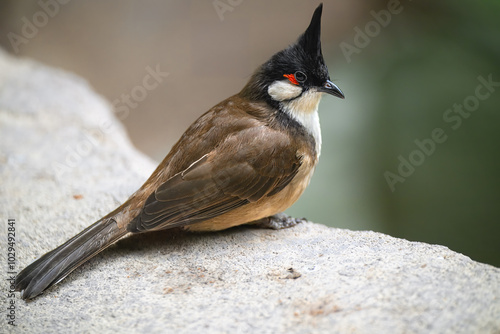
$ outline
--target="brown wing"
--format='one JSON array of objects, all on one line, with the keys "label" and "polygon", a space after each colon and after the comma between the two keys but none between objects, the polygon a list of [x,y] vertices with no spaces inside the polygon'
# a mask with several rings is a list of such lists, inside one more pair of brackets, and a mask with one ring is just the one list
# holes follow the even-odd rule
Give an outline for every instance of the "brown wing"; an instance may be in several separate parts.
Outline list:
[{"label": "brown wing", "polygon": [[140,214],[132,220],[128,229],[133,232],[164,229],[196,223],[218,216],[249,203],[257,201],[266,196],[271,196],[282,190],[295,176],[301,164],[301,158],[291,144],[290,138],[283,134],[263,126],[250,128],[228,137],[222,144],[181,172],[175,175],[162,184],[149,196]]}]

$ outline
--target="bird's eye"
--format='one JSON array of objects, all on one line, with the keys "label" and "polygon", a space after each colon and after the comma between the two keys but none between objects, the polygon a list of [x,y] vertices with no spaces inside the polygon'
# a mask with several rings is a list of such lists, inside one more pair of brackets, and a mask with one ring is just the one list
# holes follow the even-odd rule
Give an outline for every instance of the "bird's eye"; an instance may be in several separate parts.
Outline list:
[{"label": "bird's eye", "polygon": [[294,76],[297,81],[303,83],[301,82],[305,82],[307,79],[307,78],[306,74],[300,71],[296,71],[298,72],[295,72]]}]

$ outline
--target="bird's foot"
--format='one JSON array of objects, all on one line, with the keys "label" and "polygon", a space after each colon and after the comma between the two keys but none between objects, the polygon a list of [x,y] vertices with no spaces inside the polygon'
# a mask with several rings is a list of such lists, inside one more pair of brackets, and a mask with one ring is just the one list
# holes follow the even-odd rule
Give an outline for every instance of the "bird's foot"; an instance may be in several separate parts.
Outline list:
[{"label": "bird's foot", "polygon": [[256,225],[262,228],[267,228],[277,230],[292,227],[300,223],[307,221],[307,218],[295,218],[287,215],[283,213],[279,213],[272,216],[267,217],[253,222],[250,224]]}]

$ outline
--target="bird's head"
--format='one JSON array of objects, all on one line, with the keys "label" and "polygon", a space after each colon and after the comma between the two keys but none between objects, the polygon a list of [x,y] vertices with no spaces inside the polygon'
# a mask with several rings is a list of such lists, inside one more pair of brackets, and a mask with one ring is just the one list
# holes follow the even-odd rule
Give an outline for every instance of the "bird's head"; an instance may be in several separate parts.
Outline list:
[{"label": "bird's head", "polygon": [[[279,109],[299,108],[303,109],[316,108],[323,92],[344,99],[344,94],[330,79],[327,66],[324,61],[321,49],[320,33],[321,25],[322,3],[314,12],[309,26],[296,42],[285,49],[273,55],[269,60],[259,67],[241,93],[249,98],[259,100],[265,100],[271,105]],[[309,110],[300,110],[304,113]]]}]

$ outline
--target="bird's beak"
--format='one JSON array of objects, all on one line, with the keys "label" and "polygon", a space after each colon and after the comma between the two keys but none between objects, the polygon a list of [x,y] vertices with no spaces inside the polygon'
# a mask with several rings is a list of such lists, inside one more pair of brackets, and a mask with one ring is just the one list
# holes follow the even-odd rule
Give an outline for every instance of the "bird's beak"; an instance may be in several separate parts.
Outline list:
[{"label": "bird's beak", "polygon": [[344,99],[345,97],[343,93],[338,86],[333,83],[332,81],[328,80],[323,84],[323,86],[318,88],[318,91],[326,93],[340,98]]}]

